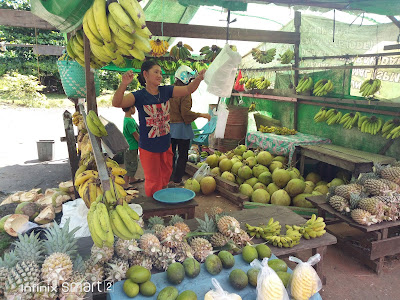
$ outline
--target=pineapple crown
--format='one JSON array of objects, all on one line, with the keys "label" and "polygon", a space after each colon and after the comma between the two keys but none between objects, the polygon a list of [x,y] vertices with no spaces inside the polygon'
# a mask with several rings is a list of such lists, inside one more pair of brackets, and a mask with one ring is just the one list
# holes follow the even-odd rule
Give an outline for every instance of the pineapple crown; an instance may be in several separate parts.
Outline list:
[{"label": "pineapple crown", "polygon": [[23,235],[19,234],[18,237],[19,239],[13,243],[15,247],[15,255],[18,261],[24,261],[29,260],[39,264],[43,262],[43,251],[44,253],[43,242],[39,238],[39,232],[35,235],[33,230],[30,235],[24,234]]},{"label": "pineapple crown", "polygon": [[204,216],[204,220],[197,218],[196,219],[199,224],[198,228],[195,230],[198,232],[204,232],[208,233],[217,232],[218,230],[217,226],[215,222],[211,217],[210,219],[207,213],[205,213]]},{"label": "pineapple crown", "polygon": [[64,253],[68,255],[73,259],[77,251],[77,241],[74,236],[75,232],[81,227],[77,227],[69,231],[69,223],[70,219],[68,219],[62,228],[55,222],[54,223],[53,227],[49,228],[46,234],[47,241],[43,242],[46,250],[46,254],[50,255],[57,252]]},{"label": "pineapple crown", "polygon": [[171,218],[170,222],[169,220],[169,225],[173,226],[177,223],[184,222],[184,220],[181,216],[177,215],[173,215]]},{"label": "pineapple crown", "polygon": [[9,251],[11,252],[5,252],[3,258],[0,258],[0,267],[3,267],[11,269],[12,268],[17,264],[18,260],[18,259],[16,256],[14,251]]},{"label": "pineapple crown", "polygon": [[164,225],[164,219],[158,216],[153,216],[148,219],[148,228],[151,229],[154,225],[159,224]]},{"label": "pineapple crown", "polygon": [[73,263],[73,270],[79,273],[84,274],[85,270],[85,264],[83,258],[78,254],[76,257],[74,262]]}]

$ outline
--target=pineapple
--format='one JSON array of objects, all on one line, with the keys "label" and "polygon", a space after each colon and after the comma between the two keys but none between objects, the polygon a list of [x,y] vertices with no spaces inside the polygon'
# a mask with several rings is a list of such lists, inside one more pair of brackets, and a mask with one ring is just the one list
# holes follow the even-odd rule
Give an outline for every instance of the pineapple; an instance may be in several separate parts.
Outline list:
[{"label": "pineapple", "polygon": [[95,263],[94,259],[89,259],[89,260],[85,262],[84,267],[85,265],[85,275],[87,279],[91,281],[94,286],[95,286],[101,283],[104,279],[105,273],[103,264]]},{"label": "pineapple", "polygon": [[58,291],[53,289],[53,288],[42,283],[36,288],[35,293],[32,299],[35,300],[54,300],[58,299]]},{"label": "pineapple", "polygon": [[55,286],[59,286],[70,279],[72,272],[73,268],[73,264],[69,255],[62,253],[55,252],[46,258],[42,266],[42,278],[48,285]]},{"label": "pineapple", "polygon": [[40,281],[40,268],[35,262],[31,261],[23,261],[16,264],[10,271],[7,277],[5,284],[5,295],[7,299],[32,299],[35,291],[39,285]]},{"label": "pineapple", "polygon": [[157,252],[154,262],[153,266],[158,270],[161,271],[165,271],[168,267],[171,264],[175,262],[175,255],[170,248],[163,246],[159,252]]},{"label": "pineapple", "polygon": [[18,235],[18,240],[13,243],[15,247],[15,255],[18,261],[32,261],[40,265],[43,261],[43,253],[44,251],[43,246],[43,242],[39,238],[39,233],[35,235],[33,231],[29,236],[26,234]]},{"label": "pineapple", "polygon": [[364,193],[351,193],[350,198],[350,209],[354,209],[358,207],[358,205],[359,201],[367,197],[368,196]]},{"label": "pineapple", "polygon": [[162,232],[165,228],[165,226],[161,224],[155,224],[152,228],[152,230],[155,236],[159,239],[161,238],[161,234]]},{"label": "pineapple", "polygon": [[365,198],[359,201],[358,206],[360,208],[367,211],[373,215],[382,215],[384,211],[385,207],[386,209],[387,207],[383,202],[378,199],[374,197],[372,198]]},{"label": "pineapple", "polygon": [[73,263],[73,270],[82,274],[86,273],[85,272],[85,263],[81,256],[78,254],[74,262]]},{"label": "pineapple", "polygon": [[351,211],[351,216],[355,222],[360,223],[358,224],[369,226],[378,222],[377,218],[373,215],[372,216],[369,212],[359,208],[358,208]]},{"label": "pineapple", "polygon": [[336,187],[334,191],[334,194],[338,196],[340,196],[348,200],[350,200],[350,197],[351,193],[360,193],[362,190],[362,186],[358,184],[348,184],[346,185],[341,185]]},{"label": "pineapple", "polygon": [[160,250],[161,246],[159,239],[154,235],[150,233],[144,233],[140,238],[139,243],[139,247],[143,250],[145,254],[152,256],[153,256]]},{"label": "pineapple", "polygon": [[247,232],[241,229],[240,228],[240,232],[238,234],[234,234],[232,238],[235,244],[241,247],[243,247],[247,245],[251,240],[251,238],[247,233]]},{"label": "pineapple", "polygon": [[219,215],[223,213],[223,209],[217,206],[213,206],[210,210],[209,216],[212,218],[215,218],[216,215]]},{"label": "pineapple", "polygon": [[200,262],[204,262],[207,256],[213,253],[213,249],[211,243],[207,240],[203,238],[195,238],[189,243],[192,248],[194,254],[194,258]]},{"label": "pineapple", "polygon": [[295,268],[292,277],[290,290],[293,297],[297,300],[307,300],[311,298],[314,294],[318,292],[319,279],[318,275],[315,270],[315,269],[310,266],[299,268]]},{"label": "pineapple", "polygon": [[240,232],[240,223],[234,218],[230,216],[224,216],[219,219],[217,224],[218,228],[219,231],[226,236],[231,237],[235,234],[239,234]]},{"label": "pineapple", "polygon": [[340,196],[335,195],[335,196],[330,197],[329,202],[330,205],[336,210],[340,212],[346,211],[344,212],[350,212],[350,209],[348,200]]},{"label": "pineapple", "polygon": [[181,230],[183,233],[185,237],[190,231],[190,229],[188,225],[183,222],[178,222],[177,224],[176,222],[174,226]]},{"label": "pineapple", "polygon": [[153,267],[153,257],[151,256],[146,255],[142,252],[136,252],[134,256],[129,260],[129,266],[139,265],[151,271]]},{"label": "pineapple", "polygon": [[400,167],[387,167],[382,170],[380,174],[383,179],[386,179],[392,181],[397,184],[400,185]]},{"label": "pineapple", "polygon": [[122,259],[115,257],[114,257],[107,263],[105,269],[106,281],[118,281],[122,280],[126,278],[126,272],[129,268],[129,266],[128,262]]},{"label": "pineapple", "polygon": [[210,241],[213,247],[222,247],[226,245],[229,241],[229,238],[218,232],[211,236],[211,237]]},{"label": "pineapple", "polygon": [[[217,226],[214,220],[207,215],[207,213],[205,213],[204,216],[204,220],[197,218],[196,219],[199,224],[199,225],[196,230],[197,232],[212,233],[217,232],[218,230]],[[206,238],[206,237],[207,236],[203,237]]]},{"label": "pineapple", "polygon": [[128,240],[118,239],[115,244],[115,251],[117,256],[125,260],[129,260],[130,259],[134,256],[137,251],[140,251],[140,248],[138,248],[138,244],[136,240]]},{"label": "pineapple", "polygon": [[168,226],[162,231],[161,235],[161,239],[160,239],[163,246],[166,246],[170,248],[175,248],[179,245],[178,244],[182,242],[185,236],[183,232],[178,228],[174,226]]},{"label": "pineapple", "polygon": [[158,224],[163,225],[164,225],[164,219],[158,216],[155,216],[148,219],[148,229],[152,229],[154,225]]},{"label": "pineapple", "polygon": [[173,215],[171,218],[170,222],[169,220],[169,225],[171,226],[175,226],[176,223],[183,223],[184,221],[184,220],[181,216],[177,215]]},{"label": "pineapple", "polygon": [[178,262],[183,262],[186,258],[191,257],[192,259],[193,255],[192,253],[193,251],[189,244],[185,242],[181,242],[177,247],[173,249],[173,251],[175,254],[175,260]]},{"label": "pineapple", "polygon": [[380,178],[376,173],[372,172],[370,173],[363,173],[359,175],[359,177],[356,182],[359,185],[363,186],[366,180],[371,179],[378,179]]},{"label": "pineapple", "polygon": [[85,275],[78,272],[73,272],[73,273],[69,281],[64,283],[62,287],[61,289],[60,287],[60,298],[64,297],[67,299],[82,299],[85,297],[86,293],[86,287],[88,283]]},{"label": "pineapple", "polygon": [[91,249],[91,257],[93,257],[96,262],[103,264],[109,261],[113,257],[114,253],[114,248],[105,246],[101,248],[96,246],[97,245],[93,245]]},{"label": "pineapple", "polygon": [[391,191],[388,185],[381,181],[377,179],[369,179],[365,181],[364,186],[365,190],[369,193],[373,195],[385,195],[390,194]]},{"label": "pineapple", "polygon": [[400,193],[400,186],[394,182],[387,179],[378,179],[382,182],[388,186],[390,190],[391,190],[398,193],[399,191]]},{"label": "pineapple", "polygon": [[5,253],[3,258],[0,258],[0,296],[4,294],[5,286],[6,281],[11,268],[12,268],[16,265],[18,260],[16,256],[15,255],[14,251],[10,251]]}]

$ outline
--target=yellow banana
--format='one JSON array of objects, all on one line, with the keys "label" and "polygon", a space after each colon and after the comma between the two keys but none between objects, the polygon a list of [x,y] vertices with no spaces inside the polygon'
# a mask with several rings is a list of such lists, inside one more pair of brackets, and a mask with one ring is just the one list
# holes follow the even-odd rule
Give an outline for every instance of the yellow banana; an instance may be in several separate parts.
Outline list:
[{"label": "yellow banana", "polygon": [[142,228],[140,226],[135,220],[134,222],[136,233],[137,234],[140,236],[144,234],[144,232]]},{"label": "yellow banana", "polygon": [[130,207],[129,206],[124,200],[123,202],[123,207],[127,213],[132,219],[136,221],[140,219],[139,215]]},{"label": "yellow banana", "polygon": [[[119,232],[124,236],[129,238],[127,239],[132,239],[134,236],[131,232],[126,226],[125,224],[116,210],[112,210],[110,211],[109,212],[110,218],[115,226],[116,229],[117,227],[118,232]],[[135,225],[133,224],[132,224],[133,226]]]},{"label": "yellow banana", "polygon": [[142,61],[145,59],[145,55],[143,51],[135,47],[134,48],[127,51],[131,54],[130,55],[139,60]]},{"label": "yellow banana", "polygon": [[119,176],[115,176],[114,179],[114,181],[116,184],[123,185],[125,184],[125,180],[123,178]]},{"label": "yellow banana", "polygon": [[93,212],[93,226],[95,233],[99,236],[101,240],[105,241],[107,238],[107,233],[103,230],[101,226],[97,209]]},{"label": "yellow banana", "polygon": [[137,233],[136,231],[136,227],[134,223],[135,223],[128,214],[126,210],[124,209],[122,205],[117,205],[115,208],[115,209],[122,220],[130,232],[133,234]]},{"label": "yellow banana", "polygon": [[116,202],[116,201],[115,197],[113,197],[111,192],[112,191],[108,190],[104,193],[104,195],[108,204],[115,204]]},{"label": "yellow banana", "polygon": [[151,51],[151,47],[149,41],[149,39],[136,34],[136,35],[132,36],[134,37],[135,45],[134,43],[135,47],[136,48],[146,53],[148,53]]},{"label": "yellow banana", "polygon": [[108,22],[113,33],[114,34],[121,40],[128,44],[130,44],[134,43],[134,40],[131,33],[121,28],[112,15],[113,14],[109,14],[108,17]]},{"label": "yellow banana", "polygon": [[89,179],[89,178],[93,177],[98,178],[98,172],[93,170],[86,170],[79,174],[75,179],[74,185],[77,187],[79,186]]},{"label": "yellow banana", "polygon": [[93,214],[96,207],[96,204],[95,204],[90,207],[90,208],[87,215],[87,218],[89,230],[91,234],[92,239],[94,243],[97,247],[103,247],[103,241],[97,234],[94,229],[93,222]]},{"label": "yellow banana", "polygon": [[113,233],[120,238],[124,240],[131,240],[130,236],[126,236],[121,233],[114,224],[112,219],[111,218],[111,212],[110,215],[110,223]]},{"label": "yellow banana", "polygon": [[104,41],[105,42],[111,42],[111,34],[110,29],[108,23],[106,12],[106,1],[102,0],[94,0],[93,7],[93,13],[96,25],[97,28],[99,33]]},{"label": "yellow banana", "polygon": [[92,119],[87,114],[86,118],[86,122],[87,126],[91,133],[97,137],[101,137],[102,135],[101,131],[100,130],[94,123]]},{"label": "yellow banana", "polygon": [[110,13],[113,17],[115,21],[121,28],[130,33],[131,33],[135,32],[134,25],[133,21],[131,19],[126,13],[122,7],[118,2],[113,2],[108,5],[108,9]]},{"label": "yellow banana", "polygon": [[119,0],[120,5],[121,5],[130,16],[134,22],[136,26],[140,28],[144,28],[146,26],[145,19],[145,15],[143,10],[139,3],[135,0]]},{"label": "yellow banana", "polygon": [[115,182],[114,186],[117,191],[118,191],[119,195],[123,198],[127,196],[127,194],[123,187],[116,183]]},{"label": "yellow banana", "polygon": [[75,173],[74,179],[75,178],[77,178],[81,173],[87,169],[87,165],[84,164],[80,166]]},{"label": "yellow banana", "polygon": [[126,169],[119,167],[111,167],[111,173],[116,176],[119,175],[123,176],[124,175],[127,173]]},{"label": "yellow banana", "polygon": [[111,230],[108,212],[106,207],[104,203],[101,202],[97,204],[96,208],[96,212],[98,216],[100,223],[101,226],[104,232],[109,233],[107,232]]}]

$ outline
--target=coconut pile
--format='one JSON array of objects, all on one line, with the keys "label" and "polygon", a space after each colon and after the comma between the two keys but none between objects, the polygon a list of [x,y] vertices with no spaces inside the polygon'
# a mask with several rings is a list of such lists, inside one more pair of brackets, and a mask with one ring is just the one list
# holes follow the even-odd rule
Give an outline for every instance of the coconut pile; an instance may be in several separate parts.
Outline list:
[{"label": "coconut pile", "polygon": [[33,189],[29,191],[19,191],[7,197],[0,205],[13,204],[17,204],[14,214],[10,214],[2,217],[0,220],[0,232],[5,232],[12,236],[17,237],[18,235],[18,230],[22,227],[29,221],[42,225],[52,222],[54,220],[56,213],[61,212],[63,203],[75,198],[74,193],[74,189],[72,181],[68,181],[66,182],[61,182],[58,188],[47,189],[43,194],[42,189]]},{"label": "coconut pile", "polygon": [[[338,186],[343,184],[350,179],[347,172],[341,171],[336,174],[337,178],[335,178],[329,183],[321,179],[320,175],[314,172],[309,173],[305,178],[301,175],[298,169],[293,167],[287,167],[287,158],[282,156],[274,156],[267,151],[247,149],[245,145],[240,145],[233,150],[223,153],[216,152],[206,158],[204,162],[199,162],[196,166],[200,167],[204,164],[209,164],[212,176],[220,176],[226,180],[230,181],[239,185],[239,191],[250,198],[252,202],[268,203],[285,206],[291,205],[301,207],[310,208],[314,206],[304,198],[315,195],[324,195],[328,193],[330,187]],[[186,181],[185,187],[196,192],[211,187],[210,190],[214,191],[215,181],[208,180],[202,184],[191,178]]]}]

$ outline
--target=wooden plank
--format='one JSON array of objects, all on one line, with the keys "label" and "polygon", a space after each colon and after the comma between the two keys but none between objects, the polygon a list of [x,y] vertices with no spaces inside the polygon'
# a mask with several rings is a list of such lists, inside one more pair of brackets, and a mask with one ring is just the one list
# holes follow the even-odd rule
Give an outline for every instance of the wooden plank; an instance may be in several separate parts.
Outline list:
[{"label": "wooden plank", "polygon": [[355,149],[354,149],[332,144],[323,144],[319,145],[321,148],[328,149],[354,156],[365,159],[366,160],[370,160],[375,163],[388,164],[393,163],[397,160],[394,158],[379,154],[367,152]]},{"label": "wooden plank", "polygon": [[28,11],[17,10],[9,9],[0,9],[0,25],[19,27],[32,28],[44,29],[53,30],[57,30],[55,27],[46,21]]},{"label": "wooden plank", "polygon": [[370,259],[372,260],[380,258],[385,256],[398,254],[400,251],[400,236],[397,236],[389,238],[371,242],[371,250]]},{"label": "wooden plank", "polygon": [[[229,191],[233,193],[237,193],[239,190],[239,185],[230,181],[224,179],[219,176],[215,176],[214,178],[217,184],[217,187],[220,187]],[[194,164],[190,162],[187,162],[186,166],[185,171],[188,175],[193,176],[195,173],[199,168]]]},{"label": "wooden plank", "polygon": [[246,196],[240,193],[236,193],[229,190],[217,184],[216,190],[223,196],[228,200],[236,204],[240,207],[243,207],[243,203],[247,201],[249,201],[249,197]]},{"label": "wooden plank", "polygon": [[85,65],[86,87],[86,93],[87,111],[93,110],[97,115],[97,108],[96,95],[94,79],[94,74],[91,70],[90,63],[90,44],[89,40],[83,31],[84,47]]},{"label": "wooden plank", "polygon": [[[174,37],[183,37],[194,38],[209,39],[226,40],[226,28],[224,27],[209,26],[186,24],[168,23],[163,22],[163,36]],[[229,28],[229,32],[230,40],[247,41],[292,44],[300,41],[300,34],[293,32],[259,30],[236,28]],[[161,30],[162,26],[162,22],[149,22],[151,21],[145,23],[154,36],[161,36],[162,34]]]},{"label": "wooden plank", "polygon": [[245,94],[233,93],[230,95],[240,97],[246,97],[263,99],[267,99],[272,101],[287,102],[296,102],[297,100],[297,99],[293,97],[279,96],[272,95],[258,94],[249,93]]},{"label": "wooden plank", "polygon": [[[66,137],[69,159],[71,174],[72,182],[74,182],[74,177],[77,170],[78,169],[79,159],[77,155],[76,142],[73,125],[72,122],[72,116],[70,112],[66,110],[63,114],[63,118],[64,126]],[[74,185],[74,190],[75,198],[79,198],[79,195]]]},{"label": "wooden plank", "polygon": [[62,55],[63,51],[64,51],[65,47],[61,46],[51,45],[33,45],[33,52],[34,54],[43,55],[47,55],[58,56]]},{"label": "wooden plank", "polygon": [[395,18],[397,17],[391,16],[386,16],[397,26],[400,30],[400,21]]},{"label": "wooden plank", "polygon": [[232,0],[234,1],[238,1],[250,3],[268,4],[272,3],[279,4],[287,4],[288,6],[297,5],[312,6],[320,8],[328,8],[333,9],[344,10],[349,7],[348,6],[348,1],[328,1],[324,2],[320,1],[310,1],[306,0],[302,1],[296,0],[273,0],[275,1],[267,0]]},{"label": "wooden plank", "polygon": [[306,153],[309,151],[313,152],[317,152],[318,154],[331,156],[340,159],[350,162],[355,163],[366,163],[370,162],[370,160],[348,153],[348,151],[340,151],[339,149],[331,148],[327,148],[319,146],[309,145],[301,145],[301,150],[305,151]]},{"label": "wooden plank", "polygon": [[[297,68],[299,67],[300,59],[300,41],[299,41],[294,44],[294,67]],[[296,33],[300,34],[301,20],[301,12],[297,11],[295,11],[294,21],[295,31]],[[298,126],[298,105],[297,100],[294,104],[293,129],[297,130]],[[295,69],[294,74],[294,80],[293,84],[295,88],[298,85],[299,77],[299,71]]]},{"label": "wooden plank", "polygon": [[390,45],[384,46],[384,50],[386,51],[391,50],[395,50],[400,49],[400,44],[393,44],[395,45]]},{"label": "wooden plank", "polygon": [[369,226],[364,226],[360,224],[356,223],[349,217],[345,216],[341,214],[337,211],[332,208],[326,201],[326,196],[314,196],[310,197],[305,198],[316,206],[342,220],[347,223],[351,226],[355,228],[359,229],[364,232],[370,232],[379,230],[389,228],[400,226],[400,221],[384,221],[380,223]]},{"label": "wooden plank", "polygon": [[322,56],[307,56],[301,57],[301,60],[318,60],[335,59],[339,58],[346,59],[356,58],[373,57],[393,56],[395,56],[400,55],[400,52],[383,53],[382,51],[382,53],[368,54],[355,54],[351,55],[347,54],[342,55]]}]

